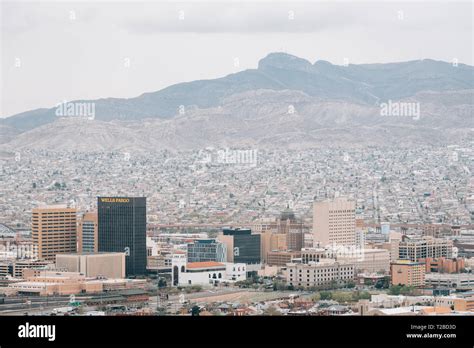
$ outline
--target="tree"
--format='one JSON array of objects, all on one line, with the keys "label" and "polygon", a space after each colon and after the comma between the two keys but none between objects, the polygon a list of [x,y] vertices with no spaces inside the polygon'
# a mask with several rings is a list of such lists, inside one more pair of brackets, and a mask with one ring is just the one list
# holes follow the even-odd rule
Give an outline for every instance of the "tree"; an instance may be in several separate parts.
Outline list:
[{"label": "tree", "polygon": [[410,295],[414,294],[415,290],[415,288],[411,286],[399,285],[395,285],[391,287],[390,287],[388,292],[389,292],[390,295]]},{"label": "tree", "polygon": [[191,315],[194,316],[199,316],[201,310],[200,310],[199,306],[196,306],[196,305],[192,307],[191,310]]},{"label": "tree", "polygon": [[375,284],[375,288],[378,289],[380,289],[384,287],[384,282],[382,280],[378,280]]},{"label": "tree", "polygon": [[353,281],[349,281],[346,283],[346,287],[349,288],[354,288],[355,286],[355,282]]},{"label": "tree", "polygon": [[268,316],[279,316],[282,314],[273,306],[271,306],[264,310],[263,315]]},{"label": "tree", "polygon": [[167,283],[165,279],[164,278],[160,278],[158,282],[158,287],[161,288],[166,287],[167,285]]},{"label": "tree", "polygon": [[183,290],[187,293],[199,292],[202,291],[202,286],[198,285],[191,285],[193,286],[188,286]]},{"label": "tree", "polygon": [[348,292],[337,292],[332,295],[332,299],[338,302],[339,303],[349,302],[352,301],[352,294]]},{"label": "tree", "polygon": [[371,294],[370,293],[366,291],[362,291],[362,292],[357,291],[352,293],[352,297],[353,301],[357,301],[361,299],[369,299],[371,298]]},{"label": "tree", "polygon": [[390,287],[388,291],[389,294],[392,295],[400,295],[401,285],[395,285],[391,287]]},{"label": "tree", "polygon": [[282,282],[278,281],[274,281],[273,284],[273,290],[276,291],[283,291],[287,289],[286,285]]},{"label": "tree", "polygon": [[331,300],[332,298],[332,293],[328,291],[321,291],[320,294],[320,299],[323,300]]},{"label": "tree", "polygon": [[157,310],[157,315],[160,316],[166,316],[167,314],[166,308],[160,307],[158,307]]},{"label": "tree", "polygon": [[400,291],[400,295],[401,294],[406,296],[407,295],[412,295],[414,294],[414,290],[415,290],[413,286],[402,286]]},{"label": "tree", "polygon": [[339,284],[337,280],[333,279],[334,280],[331,280],[330,284],[330,288],[333,289],[337,289],[339,286]]}]

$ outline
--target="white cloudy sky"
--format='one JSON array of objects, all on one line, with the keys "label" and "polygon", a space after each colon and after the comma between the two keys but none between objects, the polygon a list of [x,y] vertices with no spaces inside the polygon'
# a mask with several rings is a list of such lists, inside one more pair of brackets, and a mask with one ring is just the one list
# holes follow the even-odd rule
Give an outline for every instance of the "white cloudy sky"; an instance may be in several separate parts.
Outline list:
[{"label": "white cloudy sky", "polygon": [[[313,61],[323,59],[339,65],[347,58],[352,63],[392,62],[428,58],[447,61],[457,59],[462,63],[473,65],[473,6],[471,1],[359,1],[287,1],[271,2],[259,0],[241,2],[233,1],[143,2],[125,1],[74,2],[70,1],[1,1],[1,93],[0,118],[35,108],[51,107],[64,100],[89,99],[108,97],[132,97],[179,82],[213,78],[249,68],[256,68],[258,61],[270,52],[283,51]],[[240,66],[234,67],[234,58],[239,58]]]}]

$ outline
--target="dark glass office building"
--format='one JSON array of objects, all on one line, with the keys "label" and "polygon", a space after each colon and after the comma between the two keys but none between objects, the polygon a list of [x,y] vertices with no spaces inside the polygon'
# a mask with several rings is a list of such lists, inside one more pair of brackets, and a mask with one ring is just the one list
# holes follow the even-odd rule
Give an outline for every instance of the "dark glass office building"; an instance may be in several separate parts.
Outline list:
[{"label": "dark glass office building", "polygon": [[146,247],[146,197],[98,197],[98,251],[115,252],[126,252],[126,276],[142,275],[146,273],[146,264],[147,260]]},{"label": "dark glass office building", "polygon": [[233,263],[257,264],[261,264],[260,234],[252,234],[250,229],[238,229],[223,228],[223,236],[233,236]]},{"label": "dark glass office building", "polygon": [[220,242],[213,239],[200,239],[187,244],[187,262],[205,262],[209,261],[220,262],[226,262],[226,245]]}]

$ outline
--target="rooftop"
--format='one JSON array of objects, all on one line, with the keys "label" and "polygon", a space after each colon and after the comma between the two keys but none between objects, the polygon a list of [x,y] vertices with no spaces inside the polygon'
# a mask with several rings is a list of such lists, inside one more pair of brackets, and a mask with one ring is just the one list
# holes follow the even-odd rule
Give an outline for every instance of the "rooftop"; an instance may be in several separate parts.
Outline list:
[{"label": "rooftop", "polygon": [[224,267],[226,266],[222,263],[212,261],[208,261],[206,262],[196,262],[188,263],[186,267],[189,269],[207,268],[214,267]]},{"label": "rooftop", "polygon": [[56,255],[63,256],[69,256],[88,255],[98,255],[117,254],[124,254],[124,252],[110,252],[103,251],[99,252],[84,252],[68,253],[64,253],[58,254]]},{"label": "rooftop", "polygon": [[424,265],[424,263],[422,262],[416,262],[409,260],[398,260],[393,262],[392,263],[392,264],[403,265]]}]

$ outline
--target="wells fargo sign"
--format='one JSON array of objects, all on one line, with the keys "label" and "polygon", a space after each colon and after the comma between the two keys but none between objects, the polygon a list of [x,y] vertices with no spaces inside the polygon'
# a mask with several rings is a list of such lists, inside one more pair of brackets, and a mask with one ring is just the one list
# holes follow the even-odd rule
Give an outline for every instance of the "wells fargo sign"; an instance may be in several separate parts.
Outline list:
[{"label": "wells fargo sign", "polygon": [[113,197],[109,198],[100,198],[101,202],[104,203],[128,203],[130,202],[130,198],[120,198]]}]

